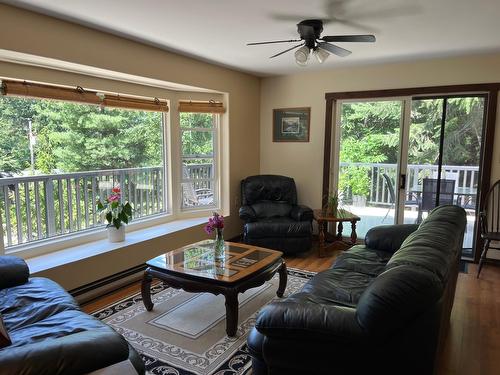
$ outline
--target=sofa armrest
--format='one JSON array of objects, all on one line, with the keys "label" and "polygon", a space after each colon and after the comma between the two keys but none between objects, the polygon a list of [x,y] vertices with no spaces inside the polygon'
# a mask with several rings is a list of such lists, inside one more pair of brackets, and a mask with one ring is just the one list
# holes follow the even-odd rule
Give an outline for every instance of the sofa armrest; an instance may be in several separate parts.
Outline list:
[{"label": "sofa armrest", "polygon": [[313,219],[313,211],[308,207],[304,205],[297,205],[292,208],[292,209],[290,213],[290,217],[295,220],[298,221],[312,221]]},{"label": "sofa armrest", "polygon": [[247,205],[244,205],[240,207],[239,212],[239,217],[246,222],[251,222],[256,220],[257,219],[257,215],[255,211],[252,207]]},{"label": "sofa armrest", "polygon": [[0,365],[2,375],[15,375],[19,374],[30,375],[73,374],[85,374],[128,359],[129,355],[129,348],[125,339],[111,330],[82,331],[78,333],[58,338],[11,348],[4,348],[0,357]]},{"label": "sofa armrest", "polygon": [[354,342],[364,339],[364,334],[357,321],[355,308],[306,302],[286,301],[271,303],[262,309],[256,321],[256,329],[261,333],[269,337],[276,337],[299,340],[321,340],[349,342]]},{"label": "sofa armrest", "polygon": [[12,287],[23,284],[27,282],[29,277],[29,269],[25,261],[19,257],[11,256],[0,256],[0,289]]},{"label": "sofa armrest", "polygon": [[401,246],[405,239],[412,233],[418,229],[419,225],[417,224],[402,224],[398,225],[387,225],[374,227],[367,232],[365,239],[365,246],[371,249],[384,251],[392,253],[396,252]]}]

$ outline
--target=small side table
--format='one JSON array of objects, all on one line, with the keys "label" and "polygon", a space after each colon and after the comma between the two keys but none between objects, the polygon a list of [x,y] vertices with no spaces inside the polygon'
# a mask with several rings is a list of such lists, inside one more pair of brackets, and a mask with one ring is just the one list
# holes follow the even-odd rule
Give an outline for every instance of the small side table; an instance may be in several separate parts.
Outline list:
[{"label": "small side table", "polygon": [[342,241],[343,222],[351,222],[351,231],[350,244],[353,245],[356,243],[357,238],[356,229],[356,225],[357,221],[360,221],[360,216],[355,215],[350,212],[343,209],[339,209],[337,213],[334,215],[327,213],[327,211],[322,209],[317,209],[313,211],[314,213],[314,219],[317,221],[319,229],[319,257],[325,257],[325,251],[327,247],[325,239],[326,239],[328,222],[338,223],[338,232],[336,237],[337,241]]}]

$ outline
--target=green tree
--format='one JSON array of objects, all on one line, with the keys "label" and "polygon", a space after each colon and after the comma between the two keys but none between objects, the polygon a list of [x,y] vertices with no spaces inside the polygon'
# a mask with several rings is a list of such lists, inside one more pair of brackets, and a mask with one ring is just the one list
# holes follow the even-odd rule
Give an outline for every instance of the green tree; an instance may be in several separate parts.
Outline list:
[{"label": "green tree", "polygon": [[6,98],[4,97],[0,99],[0,171],[5,172],[18,173],[30,166],[29,138],[28,137],[28,120],[32,118],[34,113],[33,107],[34,103],[33,100],[17,98]]}]

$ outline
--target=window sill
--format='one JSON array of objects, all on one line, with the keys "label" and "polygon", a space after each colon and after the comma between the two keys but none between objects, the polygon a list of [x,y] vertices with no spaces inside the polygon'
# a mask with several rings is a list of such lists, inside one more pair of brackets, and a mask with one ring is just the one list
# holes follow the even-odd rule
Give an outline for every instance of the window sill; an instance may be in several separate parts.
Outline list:
[{"label": "window sill", "polygon": [[194,218],[177,220],[143,229],[127,232],[125,241],[118,243],[110,243],[107,239],[103,239],[96,241],[66,248],[45,254],[25,259],[32,274],[33,274],[74,262],[93,257],[101,254],[116,251],[128,247],[132,245],[197,226],[206,222],[206,218],[199,218]]}]

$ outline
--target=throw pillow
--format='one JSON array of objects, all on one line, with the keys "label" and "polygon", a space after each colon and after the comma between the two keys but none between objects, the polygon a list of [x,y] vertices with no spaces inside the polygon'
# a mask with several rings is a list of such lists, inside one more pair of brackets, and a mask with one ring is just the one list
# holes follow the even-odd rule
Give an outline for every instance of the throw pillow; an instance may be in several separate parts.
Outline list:
[{"label": "throw pillow", "polygon": [[2,315],[0,313],[0,348],[3,348],[10,345],[12,343],[5,326]]}]

